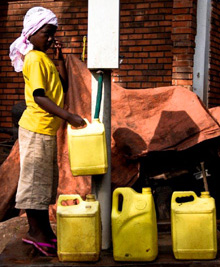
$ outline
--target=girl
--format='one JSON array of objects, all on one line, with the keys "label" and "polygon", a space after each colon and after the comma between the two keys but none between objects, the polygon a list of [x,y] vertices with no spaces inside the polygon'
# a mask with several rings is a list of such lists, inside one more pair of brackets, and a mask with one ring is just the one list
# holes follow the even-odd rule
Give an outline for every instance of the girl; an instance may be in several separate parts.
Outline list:
[{"label": "girl", "polygon": [[[22,116],[19,122],[19,140],[20,162],[20,174],[16,198],[16,208],[25,210],[26,212],[29,225],[29,230],[23,240],[25,242],[33,245],[46,256],[56,256],[56,237],[51,228],[49,220],[49,204],[55,204],[58,182],[57,160],[56,147],[56,134],[62,118],[75,127],[83,126],[85,122],[80,116],[70,113],[63,109],[64,93],[67,89],[68,80],[67,73],[60,43],[54,37],[56,31],[58,26],[57,19],[53,12],[42,7],[34,7],[27,12],[24,19],[22,34],[10,47],[10,57],[16,72],[22,71],[25,83],[25,99],[27,107]],[[54,45],[58,62],[59,73],[50,58],[46,55],[46,51],[50,48],[53,43]]]}]

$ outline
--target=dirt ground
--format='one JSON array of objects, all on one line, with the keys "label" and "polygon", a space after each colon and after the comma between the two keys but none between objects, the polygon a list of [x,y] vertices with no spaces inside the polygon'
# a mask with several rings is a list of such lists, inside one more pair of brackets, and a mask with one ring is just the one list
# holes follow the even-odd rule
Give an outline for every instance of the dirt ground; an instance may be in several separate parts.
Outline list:
[{"label": "dirt ground", "polygon": [[[199,266],[220,266],[220,260],[219,251],[216,259],[207,261],[206,260],[200,261],[179,261],[174,258],[172,248],[170,229],[170,224],[166,222],[162,222],[158,223],[158,237],[159,251],[157,259],[152,262],[115,262],[113,258],[112,249],[102,251],[98,262],[59,262],[58,257],[46,257],[39,254],[32,245],[22,243],[21,239],[28,227],[26,217],[16,217],[0,223],[0,266],[28,266],[32,267],[43,266],[113,266],[149,266],[184,266],[184,267],[188,266],[192,267]],[[56,225],[52,223],[52,227],[56,230]],[[218,238],[220,240],[219,235]]]}]

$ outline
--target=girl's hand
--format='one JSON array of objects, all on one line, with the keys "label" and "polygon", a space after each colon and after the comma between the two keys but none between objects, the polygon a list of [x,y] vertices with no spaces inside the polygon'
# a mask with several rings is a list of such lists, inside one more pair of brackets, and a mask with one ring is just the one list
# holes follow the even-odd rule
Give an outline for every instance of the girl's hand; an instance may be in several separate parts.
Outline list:
[{"label": "girl's hand", "polygon": [[62,46],[61,42],[56,39],[54,39],[54,52],[56,59],[61,60],[65,59],[63,57],[62,50]]},{"label": "girl's hand", "polygon": [[69,113],[69,115],[67,119],[68,123],[75,127],[81,127],[85,125],[86,125],[85,119],[84,121],[79,115],[75,114],[73,114]]}]

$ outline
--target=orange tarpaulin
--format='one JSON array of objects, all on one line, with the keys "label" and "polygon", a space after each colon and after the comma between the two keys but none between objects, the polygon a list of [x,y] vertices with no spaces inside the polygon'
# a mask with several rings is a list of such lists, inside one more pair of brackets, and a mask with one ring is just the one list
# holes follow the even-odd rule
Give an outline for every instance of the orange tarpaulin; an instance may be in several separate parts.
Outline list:
[{"label": "orange tarpaulin", "polygon": [[[155,151],[175,150],[178,151],[187,149],[203,141],[220,136],[220,129],[217,119],[212,116],[219,114],[212,109],[212,114],[204,106],[194,93],[182,87],[173,86],[149,89],[129,90],[123,88],[112,82],[112,140],[111,144],[112,158],[112,182],[113,188],[120,186],[132,186],[137,179],[139,174],[139,160],[150,152]],[[69,89],[65,101],[65,108],[86,118],[91,122],[91,73],[86,67],[85,63],[83,63],[71,54],[67,59],[67,66],[69,77]],[[58,195],[62,193],[69,194],[77,193],[83,196],[91,191],[91,177],[73,177],[70,170],[68,155],[66,128],[66,123],[63,122],[58,132],[58,159],[60,179],[58,191]],[[0,180],[1,184],[0,197],[0,221],[4,216],[14,200],[19,173],[19,167],[18,144],[16,143],[10,155],[0,168]],[[53,213],[55,216],[55,207],[52,208]]]}]

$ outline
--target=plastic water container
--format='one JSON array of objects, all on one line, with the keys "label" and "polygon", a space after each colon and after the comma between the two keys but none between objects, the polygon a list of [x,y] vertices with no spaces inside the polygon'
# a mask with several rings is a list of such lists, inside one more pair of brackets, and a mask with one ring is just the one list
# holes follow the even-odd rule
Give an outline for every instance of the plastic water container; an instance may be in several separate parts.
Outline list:
[{"label": "plastic water container", "polygon": [[172,196],[171,203],[171,224],[172,240],[173,252],[176,259],[213,259],[216,257],[217,249],[217,237],[216,214],[215,201],[211,196],[210,198],[209,192],[202,192],[199,198],[194,192],[190,191],[184,191],[182,192],[174,192]]},{"label": "plastic water container", "polygon": [[104,124],[98,119],[94,119],[90,124],[86,119],[87,125],[85,128],[79,129],[72,129],[71,125],[68,125],[67,131],[68,137],[68,146],[69,156],[71,171],[74,176],[85,175],[94,175],[103,174],[107,172],[108,165],[107,156],[106,138]]},{"label": "plastic water container", "polygon": [[94,195],[86,195],[86,201],[83,201],[79,195],[60,195],[58,199],[57,210],[57,235],[58,257],[60,261],[96,261],[100,258],[101,244],[101,230],[100,207],[99,202],[95,200]]},{"label": "plastic water container", "polygon": [[138,193],[130,188],[117,188],[113,193],[113,199],[111,219],[112,219],[112,230],[113,252],[114,261],[153,261],[157,257],[158,251],[158,246],[157,225],[155,209],[153,197],[151,192],[151,188],[143,188],[142,193]]}]

